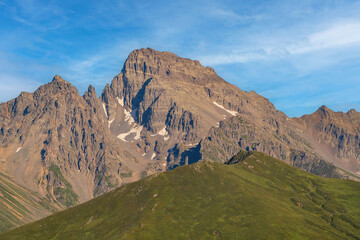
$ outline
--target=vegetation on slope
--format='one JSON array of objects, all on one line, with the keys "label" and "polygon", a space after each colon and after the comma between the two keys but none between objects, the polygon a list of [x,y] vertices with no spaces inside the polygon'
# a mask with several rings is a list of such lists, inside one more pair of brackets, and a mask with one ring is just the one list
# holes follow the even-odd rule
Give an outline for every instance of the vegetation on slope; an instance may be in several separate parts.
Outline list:
[{"label": "vegetation on slope", "polygon": [[47,190],[48,192],[52,192],[55,197],[59,203],[68,208],[68,207],[75,206],[78,202],[78,197],[74,191],[71,185],[65,178],[61,172],[59,167],[57,165],[53,164],[52,164],[49,169],[50,174],[46,177],[52,178],[53,184],[47,186]]},{"label": "vegetation on slope", "polygon": [[261,153],[241,154],[236,164],[225,165],[212,162],[201,162],[149,177],[140,181],[124,186],[88,202],[53,215],[41,220],[10,231],[0,236],[0,239],[142,239],[358,239],[360,235],[360,183],[347,180],[322,178],[308,173]]},{"label": "vegetation on slope", "polygon": [[4,174],[0,173],[0,233],[10,229],[36,220],[51,214],[56,211],[55,210],[50,202],[46,199],[41,197],[35,193],[16,184],[13,179],[8,176]]}]

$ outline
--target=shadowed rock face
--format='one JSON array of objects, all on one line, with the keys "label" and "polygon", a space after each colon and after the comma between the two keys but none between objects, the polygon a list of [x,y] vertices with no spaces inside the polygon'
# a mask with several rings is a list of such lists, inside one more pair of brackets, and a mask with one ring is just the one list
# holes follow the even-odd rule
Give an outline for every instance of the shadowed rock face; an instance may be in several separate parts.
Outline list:
[{"label": "shadowed rock face", "polygon": [[[178,131],[180,134],[179,138],[188,142],[198,141],[211,124],[211,120],[216,121],[216,116],[211,119],[201,119],[202,115],[211,113],[212,108],[215,109],[215,106],[210,106],[206,110],[206,106],[198,107],[194,106],[208,101],[206,87],[211,87],[212,84],[225,84],[224,80],[217,76],[215,72],[210,68],[205,68],[201,66],[199,62],[188,59],[181,58],[169,52],[160,52],[150,49],[141,49],[131,53],[125,63],[122,72],[117,76],[113,80],[110,87],[105,88],[102,97],[105,102],[111,105],[117,102],[116,98],[122,100],[125,107],[135,111],[135,120],[142,125],[150,132],[154,134],[161,130],[166,125],[168,131],[173,132]],[[197,100],[199,104],[194,104],[193,100]],[[110,117],[113,114],[110,110]]]},{"label": "shadowed rock face", "polygon": [[21,93],[20,96],[0,106],[0,170],[8,173],[18,183],[65,207],[87,200],[125,183],[134,181],[151,174],[202,160],[225,162],[242,149],[264,152],[298,167],[319,175],[333,177],[343,177],[344,173],[336,169],[332,163],[354,174],[359,171],[359,113],[353,110],[346,113],[335,113],[323,107],[313,114],[296,119],[291,119],[278,110],[265,98],[253,92],[245,92],[228,83],[218,76],[212,68],[202,66],[198,61],[182,58],[168,52],[160,52],[150,49],[140,49],[132,52],[127,59],[121,72],[104,89],[99,99],[91,85],[82,97],[70,83],[58,76],[54,77],[53,81],[41,87],[33,93]]},{"label": "shadowed rock face", "polygon": [[334,112],[325,106],[322,106],[314,113],[310,115],[306,115],[296,120],[306,132],[313,146],[326,156],[327,160],[333,162],[334,164],[355,174],[360,174],[360,113],[352,109],[346,113],[340,112]]},{"label": "shadowed rock face", "polygon": [[[316,174],[331,177],[340,177],[339,173],[333,165],[327,163],[328,157],[315,148],[307,132],[297,120],[291,119],[281,112],[276,110],[272,104],[266,99],[254,92],[245,92],[219,78],[212,68],[202,66],[197,61],[181,58],[171,53],[165,52],[160,52],[150,49],[140,49],[131,53],[125,63],[123,69],[103,91],[102,98],[109,110],[109,118],[116,118],[117,108],[120,102],[125,108],[134,113],[134,121],[144,127],[138,145],[143,152],[156,152],[156,157],[167,169],[204,159],[210,159],[214,161],[224,162],[233,156],[241,149],[261,151],[285,161],[291,164]],[[168,135],[164,138],[154,138],[164,126]],[[159,151],[155,151],[155,146],[161,146]]]},{"label": "shadowed rock face", "polygon": [[[157,151],[156,156],[169,169],[187,162],[193,162],[201,159],[200,152],[196,153],[195,148],[199,141],[207,136],[211,127],[217,127],[222,120],[243,114],[248,116],[257,115],[265,116],[276,111],[273,106],[268,100],[253,92],[247,93],[226,82],[216,74],[212,68],[203,66],[197,61],[181,58],[169,52],[160,52],[150,49],[140,49],[131,53],[125,63],[122,72],[113,79],[112,83],[105,88],[102,94],[102,99],[109,110],[109,119],[118,121],[119,111],[120,106],[133,113],[134,120],[143,127],[141,138],[147,143],[139,145],[145,153],[155,151],[154,146],[161,146],[161,151]],[[117,134],[123,132],[119,129],[123,126],[112,126],[109,128]],[[159,134],[164,127],[166,131],[166,136],[156,138]],[[276,113],[281,117],[286,117],[281,113]]]},{"label": "shadowed rock face", "polygon": [[114,186],[105,180],[122,171],[120,152],[113,143],[112,136],[108,130],[107,123],[101,102],[97,97],[94,89],[91,85],[85,95],[81,97],[75,87],[58,76],[55,76],[52,82],[42,86],[33,93],[23,93],[17,98],[7,103],[2,104],[0,110],[1,125],[2,133],[0,137],[2,151],[7,158],[3,164],[2,168],[13,176],[17,182],[44,195],[66,207],[90,199],[94,196],[107,191]]}]

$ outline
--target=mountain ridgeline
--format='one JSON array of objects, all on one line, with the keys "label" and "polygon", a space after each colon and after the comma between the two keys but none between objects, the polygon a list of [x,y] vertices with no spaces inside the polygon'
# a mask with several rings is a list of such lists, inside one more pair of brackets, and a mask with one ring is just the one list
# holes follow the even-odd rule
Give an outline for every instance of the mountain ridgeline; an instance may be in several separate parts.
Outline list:
[{"label": "mountain ridgeline", "polygon": [[128,184],[85,203],[55,214],[41,220],[4,233],[0,238],[8,240],[17,239],[97,239],[291,239],[358,239],[360,232],[360,183],[341,179],[322,178],[300,170],[263,153],[242,151],[225,164],[206,161],[179,167],[172,171],[157,174],[134,183]]},{"label": "mountain ridgeline", "polygon": [[360,114],[353,109],[346,113],[335,112],[323,106],[315,113],[298,118],[290,118],[276,109],[267,99],[252,91],[248,92],[243,91],[219,77],[212,68],[202,66],[199,62],[179,57],[169,52],[161,52],[151,49],[140,49],[132,52],[125,62],[122,70],[104,89],[99,98],[91,85],[82,97],[76,88],[59,76],[55,76],[51,82],[40,87],[33,93],[23,92],[16,98],[0,105],[0,172],[9,176],[19,185],[37,194],[58,209],[63,209],[89,200],[124,184],[136,181],[152,174],[203,160],[224,163],[241,150],[260,151],[282,160],[291,165],[321,176],[329,177],[359,179],[360,173]]}]

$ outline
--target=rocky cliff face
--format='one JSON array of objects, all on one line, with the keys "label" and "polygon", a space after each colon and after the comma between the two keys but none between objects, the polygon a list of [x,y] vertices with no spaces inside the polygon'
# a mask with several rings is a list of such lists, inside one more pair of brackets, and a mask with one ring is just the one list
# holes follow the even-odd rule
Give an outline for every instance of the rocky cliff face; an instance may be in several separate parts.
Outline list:
[{"label": "rocky cliff face", "polygon": [[[181,58],[169,52],[160,52],[150,49],[140,49],[131,53],[125,63],[122,72],[113,79],[112,83],[105,88],[102,94],[102,99],[109,111],[109,119],[112,123],[110,127],[111,131],[120,138],[128,137],[122,140],[136,142],[142,153],[160,161],[162,165],[169,169],[184,163],[198,161],[201,153],[195,151],[199,141],[207,136],[210,128],[219,126],[220,121],[242,114],[248,116],[259,114],[265,117],[268,113],[277,112],[268,100],[253,92],[247,93],[226,82],[216,74],[212,68],[203,66],[197,61]],[[117,124],[128,112],[137,125],[130,129],[122,129],[125,124]],[[139,135],[132,134],[141,128]],[[283,117],[283,113],[277,113]]]},{"label": "rocky cliff face", "polygon": [[[181,58],[171,53],[167,52],[162,53],[151,49],[142,49],[131,53],[125,63],[122,72],[113,79],[110,87],[106,87],[102,95],[103,102],[112,105],[117,102],[132,111],[135,121],[142,125],[150,134],[155,134],[166,127],[166,131],[173,135],[176,133],[179,139],[189,143],[198,141],[210,125],[217,120],[218,116],[211,116],[210,113],[216,107],[208,108],[200,105],[204,103],[204,97],[207,98],[205,88],[215,82],[225,83],[212,69],[202,67],[199,62]],[[209,115],[210,119],[200,119],[205,114]],[[114,113],[110,111],[110,119]],[[199,101],[194,105],[194,100]]]},{"label": "rocky cliff face", "polygon": [[334,112],[325,106],[322,106],[314,113],[310,115],[305,115],[299,119],[295,119],[299,124],[306,134],[312,146],[329,161],[342,168],[354,174],[360,175],[360,117],[360,113],[352,109],[346,113],[340,112]]},{"label": "rocky cliff face", "polygon": [[[200,152],[203,159],[210,159],[214,161],[224,162],[229,159],[242,149],[249,151],[260,151],[282,160],[292,165],[318,175],[328,177],[341,177],[342,173],[338,172],[335,166],[325,161],[302,135],[302,132],[293,123],[291,119],[271,118],[270,122],[261,122],[255,123],[257,116],[243,116],[241,115],[221,122],[219,127],[210,129],[208,137],[200,142]],[[276,122],[274,126],[271,122]]]},{"label": "rocky cliff face", "polygon": [[101,102],[96,95],[94,88],[90,86],[85,95],[81,97],[75,87],[58,76],[55,76],[52,82],[42,86],[33,93],[23,93],[17,98],[7,103],[1,104],[0,111],[0,121],[1,127],[0,146],[5,158],[3,169],[12,176],[20,184],[38,192],[64,207],[71,206],[107,191],[120,183],[119,174],[130,171],[121,162],[121,149],[117,149],[109,132],[105,115]]},{"label": "rocky cliff face", "polygon": [[225,162],[241,149],[261,151],[303,169],[319,175],[333,177],[343,177],[344,173],[334,166],[340,167],[354,174],[359,174],[359,113],[352,111],[345,113],[334,113],[329,110],[321,109],[314,114],[297,119],[291,119],[278,110],[265,98],[253,92],[245,92],[228,83],[218,76],[212,68],[202,66],[198,61],[182,58],[168,52],[160,52],[150,49],[140,49],[132,52],[126,61],[122,70],[103,91],[99,99],[94,88],[90,86],[83,96],[69,83],[58,76],[54,77],[53,81],[41,87],[33,93],[22,93],[19,97],[0,105],[0,135],[1,171],[8,173],[19,184],[41,194],[63,208],[94,197],[124,183],[131,182],[151,174],[202,160]]},{"label": "rocky cliff face", "polygon": [[[216,161],[224,162],[234,155],[241,149],[261,151],[285,161],[293,165],[316,174],[331,177],[338,177],[342,175],[325,155],[314,146],[299,122],[289,118],[281,112],[277,111],[269,101],[254,92],[245,92],[221,79],[211,68],[202,66],[199,62],[181,58],[169,52],[160,52],[150,49],[140,49],[131,53],[125,63],[122,72],[113,79],[112,83],[105,88],[102,94],[102,99],[109,111],[109,119],[112,123],[110,129],[121,139],[126,136],[123,141],[132,142],[137,145],[138,150],[149,160],[157,160],[159,164],[156,169],[170,169],[180,165],[191,163],[203,159],[210,159]],[[132,129],[127,128],[122,130],[123,124],[113,125],[127,112],[133,117],[132,121],[136,123]]]}]

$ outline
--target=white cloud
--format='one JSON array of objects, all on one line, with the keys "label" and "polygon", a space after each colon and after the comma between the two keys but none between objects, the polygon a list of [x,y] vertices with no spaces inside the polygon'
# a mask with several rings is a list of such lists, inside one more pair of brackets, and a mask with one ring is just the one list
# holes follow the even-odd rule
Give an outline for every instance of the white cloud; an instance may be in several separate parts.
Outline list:
[{"label": "white cloud", "polygon": [[234,54],[236,53],[228,54],[229,55],[223,54],[214,55],[202,56],[198,60],[204,65],[215,65],[224,64],[239,63],[243,63],[258,60],[264,59],[266,58],[266,54],[265,53],[261,54],[260,53],[248,52],[249,53]]},{"label": "white cloud", "polygon": [[221,8],[218,6],[214,7],[212,7],[207,14],[209,15],[207,16],[214,17],[220,19],[236,22],[254,21],[261,20],[267,17],[264,17],[266,16],[260,14],[250,15],[239,14],[232,10],[228,9]]},{"label": "white cloud", "polygon": [[[238,63],[242,63],[283,58],[305,54],[313,54],[314,52],[326,50],[331,51],[335,50],[344,49],[360,46],[360,22],[356,20],[349,20],[351,21],[342,22],[334,24],[320,31],[315,31],[307,34],[291,32],[288,33],[294,36],[284,40],[284,34],[281,33],[277,36],[269,36],[269,39],[264,38],[263,41],[250,48],[241,45],[239,46],[233,45],[232,48],[248,48],[247,51],[236,52],[232,50],[227,54],[223,54],[225,53],[200,56],[199,59],[204,65],[214,65]],[[344,55],[340,58],[343,59]]]},{"label": "white cloud", "polygon": [[334,48],[347,47],[360,44],[360,22],[354,21],[356,22],[341,23],[337,24],[322,31],[316,32],[309,35],[306,42],[293,46],[288,47],[287,49],[290,54],[301,54],[319,50],[330,49]]}]

